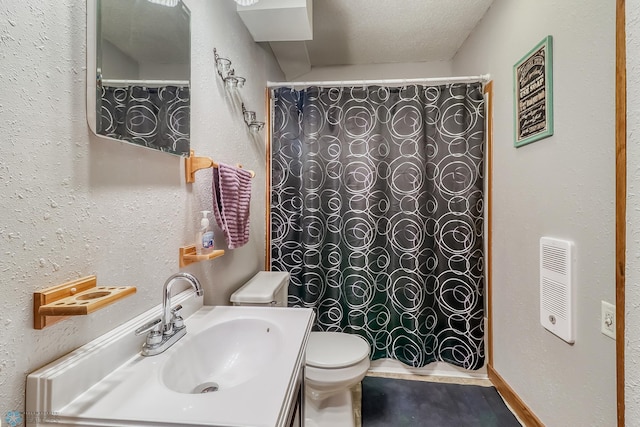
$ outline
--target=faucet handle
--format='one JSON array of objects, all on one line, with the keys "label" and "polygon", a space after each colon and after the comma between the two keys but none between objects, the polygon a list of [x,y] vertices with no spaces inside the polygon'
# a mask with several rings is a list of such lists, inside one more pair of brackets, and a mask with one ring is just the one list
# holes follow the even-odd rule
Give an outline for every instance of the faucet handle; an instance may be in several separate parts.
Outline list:
[{"label": "faucet handle", "polygon": [[183,307],[180,305],[178,305],[171,310],[172,316],[171,322],[173,326],[173,328],[178,329],[184,327],[184,320],[181,316],[179,312]]},{"label": "faucet handle", "polygon": [[162,320],[161,318],[158,318],[151,321],[138,328],[134,331],[135,335],[140,335],[150,331],[154,329],[159,325],[161,324]]}]

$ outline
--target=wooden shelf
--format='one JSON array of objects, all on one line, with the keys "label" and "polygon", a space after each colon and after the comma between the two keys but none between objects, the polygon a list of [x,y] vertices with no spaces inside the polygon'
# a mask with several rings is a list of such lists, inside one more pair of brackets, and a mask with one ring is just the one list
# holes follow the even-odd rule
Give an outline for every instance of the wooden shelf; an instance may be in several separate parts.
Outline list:
[{"label": "wooden shelf", "polygon": [[195,245],[180,247],[179,254],[179,264],[180,268],[181,268],[193,263],[203,261],[214,259],[223,255],[224,255],[225,251],[223,250],[215,250],[209,254],[197,255]]},{"label": "wooden shelf", "polygon": [[69,316],[86,315],[100,309],[136,292],[136,288],[129,286],[97,286],[97,277],[93,275],[41,290],[34,293],[34,329],[42,329],[55,323]]}]

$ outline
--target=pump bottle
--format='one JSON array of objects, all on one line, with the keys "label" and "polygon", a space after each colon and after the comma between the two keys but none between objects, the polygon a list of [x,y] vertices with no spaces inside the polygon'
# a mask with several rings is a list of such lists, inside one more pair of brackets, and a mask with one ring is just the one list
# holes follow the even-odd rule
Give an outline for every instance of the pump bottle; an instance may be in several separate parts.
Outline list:
[{"label": "pump bottle", "polygon": [[196,253],[199,255],[204,255],[213,252],[214,246],[214,234],[210,226],[210,222],[208,216],[212,211],[201,211],[202,218],[200,220],[199,229],[196,236]]}]

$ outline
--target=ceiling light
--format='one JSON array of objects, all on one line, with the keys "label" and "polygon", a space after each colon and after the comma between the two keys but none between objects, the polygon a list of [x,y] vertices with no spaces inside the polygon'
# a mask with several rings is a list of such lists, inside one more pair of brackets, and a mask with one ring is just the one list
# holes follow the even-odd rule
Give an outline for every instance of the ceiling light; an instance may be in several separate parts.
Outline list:
[{"label": "ceiling light", "polygon": [[258,2],[260,0],[235,0],[236,3],[242,6],[250,6]]}]

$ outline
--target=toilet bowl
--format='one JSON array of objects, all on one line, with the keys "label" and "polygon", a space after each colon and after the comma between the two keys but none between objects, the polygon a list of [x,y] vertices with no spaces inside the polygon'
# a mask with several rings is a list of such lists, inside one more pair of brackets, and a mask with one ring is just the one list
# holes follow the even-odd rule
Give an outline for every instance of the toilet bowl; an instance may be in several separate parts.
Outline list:
[{"label": "toilet bowl", "polygon": [[[354,427],[353,406],[351,388],[359,383],[366,374],[370,364],[369,356],[370,350],[369,344],[360,336],[338,332],[311,332],[306,349],[305,380],[305,427]],[[231,302],[236,305],[286,306],[286,292],[289,280],[289,272],[259,272],[231,296]]]},{"label": "toilet bowl", "polygon": [[343,427],[355,427],[351,389],[361,381],[369,368],[369,344],[360,336],[334,332],[311,332],[307,346],[305,372],[305,419],[307,427],[322,427],[326,426]]}]

